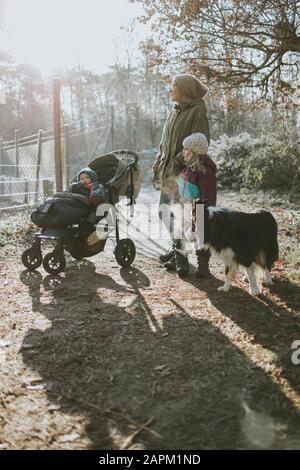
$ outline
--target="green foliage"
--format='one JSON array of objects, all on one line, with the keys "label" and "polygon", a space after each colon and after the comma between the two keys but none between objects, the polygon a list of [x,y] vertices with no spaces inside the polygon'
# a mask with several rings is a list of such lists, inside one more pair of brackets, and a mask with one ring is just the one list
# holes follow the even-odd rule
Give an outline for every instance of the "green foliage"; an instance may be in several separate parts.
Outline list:
[{"label": "green foliage", "polygon": [[300,165],[300,156],[299,151],[294,143],[286,141],[282,141],[256,149],[251,154],[249,159],[245,162],[245,166],[242,173],[241,186],[249,189],[260,190],[277,189],[283,191],[291,191],[296,174]]},{"label": "green foliage", "polygon": [[263,144],[265,140],[261,139],[254,139],[247,133],[243,133],[232,137],[229,137],[225,134],[220,137],[217,141],[211,143],[209,153],[217,162],[218,170],[218,185],[221,187],[236,189],[240,188],[242,184],[242,180],[245,163],[248,160],[253,149]]},{"label": "green foliage", "polygon": [[276,190],[296,193],[300,193],[300,152],[296,143],[289,140],[276,140],[276,138],[268,136],[258,139],[253,139],[247,132],[233,137],[222,136],[217,142],[212,143],[211,148],[211,155],[216,160],[218,167],[218,183],[220,187],[239,189],[245,188],[252,190]]}]

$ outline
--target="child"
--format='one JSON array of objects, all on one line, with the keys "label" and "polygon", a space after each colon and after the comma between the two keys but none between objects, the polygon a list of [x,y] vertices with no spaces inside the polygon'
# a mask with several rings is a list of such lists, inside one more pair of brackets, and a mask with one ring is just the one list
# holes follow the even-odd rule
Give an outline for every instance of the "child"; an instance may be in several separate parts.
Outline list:
[{"label": "child", "polygon": [[90,199],[91,204],[98,205],[106,201],[106,192],[103,186],[98,182],[97,177],[97,173],[93,170],[88,167],[84,167],[79,173],[77,178],[77,182],[71,184],[69,191],[75,193],[80,194],[86,196]]},{"label": "child", "polygon": [[[83,195],[89,198],[91,204],[96,206],[102,203],[106,202],[106,192],[102,184],[99,183],[97,179],[97,173],[93,170],[88,167],[84,167],[79,173],[77,177],[77,182],[72,183],[68,191],[75,193]],[[95,230],[93,230],[86,239],[87,248],[92,254],[93,250],[98,250],[99,246],[101,246],[103,250],[105,243],[108,234],[105,234],[105,237],[99,239],[99,233]]]},{"label": "child", "polygon": [[[185,166],[178,177],[177,183],[178,193],[177,198],[182,205],[186,203],[191,203],[199,198],[208,200],[212,206],[216,204],[216,166],[212,159],[207,155],[208,149],[208,142],[206,136],[201,133],[194,133],[183,140],[183,154]],[[187,222],[183,228],[183,237],[182,241],[174,251],[173,259],[163,265],[168,269],[175,269],[179,274],[184,275],[189,271],[188,254],[186,248],[188,244],[188,232],[192,232],[192,216]],[[198,263],[196,277],[206,277],[209,273],[209,269],[208,265],[210,254],[204,249],[198,249],[196,252]]]}]

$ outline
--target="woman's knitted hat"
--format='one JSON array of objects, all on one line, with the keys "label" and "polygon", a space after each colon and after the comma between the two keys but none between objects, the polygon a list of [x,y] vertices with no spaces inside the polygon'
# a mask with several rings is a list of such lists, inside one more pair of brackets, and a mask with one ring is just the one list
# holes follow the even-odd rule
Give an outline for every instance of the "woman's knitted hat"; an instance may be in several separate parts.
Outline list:
[{"label": "woman's knitted hat", "polygon": [[194,133],[187,137],[183,140],[183,144],[184,148],[191,150],[196,154],[199,155],[206,155],[208,151],[208,147],[209,147],[207,139],[205,135],[201,133]]},{"label": "woman's knitted hat", "polygon": [[182,94],[185,99],[191,99],[195,100],[204,98],[208,91],[208,89],[199,79],[192,75],[187,73],[185,74],[180,74],[175,76],[172,81],[172,86],[178,86]]}]

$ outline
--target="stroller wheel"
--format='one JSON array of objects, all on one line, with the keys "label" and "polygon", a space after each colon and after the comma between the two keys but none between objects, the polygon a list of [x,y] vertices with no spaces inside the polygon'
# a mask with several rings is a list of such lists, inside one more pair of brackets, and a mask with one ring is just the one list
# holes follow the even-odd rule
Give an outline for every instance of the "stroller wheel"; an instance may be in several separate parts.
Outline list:
[{"label": "stroller wheel", "polygon": [[24,251],[22,255],[22,262],[25,267],[29,270],[34,270],[38,268],[42,263],[42,256],[41,252],[33,248],[29,248]]},{"label": "stroller wheel", "polygon": [[43,260],[43,266],[46,271],[50,274],[54,274],[54,275],[64,271],[66,266],[66,261],[64,256],[60,254],[53,252],[51,252],[46,255]]},{"label": "stroller wheel", "polygon": [[114,252],[116,260],[120,266],[125,267],[130,266],[134,260],[136,255],[136,250],[134,242],[131,239],[127,238],[125,239],[121,239],[117,244]]}]

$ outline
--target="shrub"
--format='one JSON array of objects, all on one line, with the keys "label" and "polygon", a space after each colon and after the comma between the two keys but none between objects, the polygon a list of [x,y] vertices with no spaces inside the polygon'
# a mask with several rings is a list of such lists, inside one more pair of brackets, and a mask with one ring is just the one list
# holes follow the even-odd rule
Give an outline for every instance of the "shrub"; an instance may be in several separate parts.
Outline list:
[{"label": "shrub", "polygon": [[265,190],[274,189],[284,191],[300,192],[300,153],[296,143],[286,140],[276,140],[276,138],[271,136],[259,138],[252,138],[248,133],[244,133],[231,137],[224,135],[211,144],[209,153],[216,162],[218,167],[218,186],[226,188],[240,189],[245,188],[253,190]]},{"label": "shrub", "polygon": [[281,190],[290,191],[295,180],[295,176],[300,166],[300,156],[296,144],[286,141],[281,141],[252,151],[249,158],[246,162],[242,173],[241,186],[249,189],[262,190],[276,189]]},{"label": "shrub", "polygon": [[218,186],[222,187],[238,189],[241,187],[243,170],[247,161],[248,160],[253,149],[259,147],[265,143],[265,139],[253,139],[249,133],[243,133],[232,137],[229,137],[225,134],[221,136],[218,140],[211,143],[209,153],[216,162],[218,167]]}]

